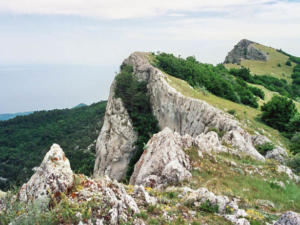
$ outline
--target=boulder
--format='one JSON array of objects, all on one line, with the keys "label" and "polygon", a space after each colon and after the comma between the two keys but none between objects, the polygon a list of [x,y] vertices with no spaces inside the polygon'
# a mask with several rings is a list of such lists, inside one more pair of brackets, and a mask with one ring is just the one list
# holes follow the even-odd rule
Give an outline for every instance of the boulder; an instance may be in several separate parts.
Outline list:
[{"label": "boulder", "polygon": [[300,181],[300,177],[298,175],[294,174],[292,170],[288,167],[283,165],[278,165],[276,169],[277,171],[277,172],[281,173],[285,173],[290,179],[296,181],[294,182],[298,182]]},{"label": "boulder", "polygon": [[213,131],[211,131],[205,134],[203,133],[199,135],[195,138],[195,145],[199,150],[199,151],[208,153],[213,152],[219,153],[220,152],[227,152],[228,150],[226,147],[221,144],[217,133]]},{"label": "boulder", "polygon": [[146,206],[151,205],[155,205],[157,203],[157,199],[153,197],[152,198],[146,190],[145,190],[144,186],[140,185],[141,186],[134,186],[134,189],[133,196],[138,205]]},{"label": "boulder", "polygon": [[274,225],[299,225],[300,223],[300,215],[299,213],[295,213],[295,212],[290,211],[285,213],[284,213]]},{"label": "boulder", "polygon": [[188,179],[192,176],[190,172],[191,167],[190,162],[188,157],[183,150],[186,146],[182,140],[183,138],[177,133],[166,127],[165,129],[152,137],[148,143],[146,149],[140,159],[135,166],[134,171],[132,175],[130,180],[130,184],[135,185],[141,185],[151,187],[160,187],[164,186],[168,184],[176,184],[181,181]]},{"label": "boulder", "polygon": [[278,146],[277,146],[272,150],[267,152],[266,156],[264,157],[268,159],[273,159],[277,161],[282,164],[286,163],[285,162],[285,159],[288,155],[285,149],[282,148]]},{"label": "boulder", "polygon": [[55,194],[65,193],[72,187],[73,183],[73,173],[71,169],[69,160],[66,158],[64,153],[58,144],[53,144],[50,150],[46,155],[43,160],[41,164],[27,183],[23,184],[18,194],[19,200],[24,202],[33,201],[37,199],[45,200],[52,194],[57,195]]}]

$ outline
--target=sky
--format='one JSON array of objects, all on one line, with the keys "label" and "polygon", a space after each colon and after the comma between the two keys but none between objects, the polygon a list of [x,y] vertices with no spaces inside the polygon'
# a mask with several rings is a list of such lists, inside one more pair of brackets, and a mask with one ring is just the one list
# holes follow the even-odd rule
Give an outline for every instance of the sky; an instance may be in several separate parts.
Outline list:
[{"label": "sky", "polygon": [[82,102],[88,104],[108,98],[110,84],[123,60],[135,51],[169,52],[185,57],[193,54],[199,61],[216,64],[222,62],[227,54],[239,40],[246,38],[270,46],[282,49],[292,54],[300,56],[300,0],[186,0],[142,0],[42,0],[0,0],[0,113],[18,112],[47,109],[71,107]]}]

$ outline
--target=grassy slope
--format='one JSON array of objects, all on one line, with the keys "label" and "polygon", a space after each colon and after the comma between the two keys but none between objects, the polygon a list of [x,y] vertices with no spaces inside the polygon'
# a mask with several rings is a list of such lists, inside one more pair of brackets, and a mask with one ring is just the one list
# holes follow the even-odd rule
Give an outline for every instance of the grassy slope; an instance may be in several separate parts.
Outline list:
[{"label": "grassy slope", "polygon": [[[288,66],[285,64],[289,57],[277,51],[276,49],[262,45],[258,44],[254,44],[255,46],[256,47],[266,53],[269,57],[267,61],[244,60],[241,61],[241,66],[243,66],[249,68],[253,74],[262,75],[270,75],[280,79],[285,79],[290,82],[291,82],[291,73],[292,75],[293,67],[297,64],[293,63],[292,62],[292,66]],[[239,68],[240,66],[236,64],[226,64],[224,65],[228,68]],[[280,66],[282,67],[278,67],[278,64],[282,65]]]},{"label": "grassy slope", "polygon": [[178,91],[184,95],[190,97],[206,101],[208,103],[224,111],[225,112],[229,110],[236,110],[236,117],[241,123],[245,125],[246,129],[251,133],[254,133],[255,130],[269,137],[274,143],[278,143],[278,139],[282,143],[287,145],[287,140],[283,137],[282,137],[278,131],[260,122],[257,118],[261,112],[260,110],[233,102],[216,96],[211,94],[206,94],[202,92],[197,91],[188,85],[188,83],[184,81],[169,75],[167,75],[168,79],[168,83]]},{"label": "grassy slope", "polygon": [[[265,94],[265,98],[264,100],[260,99],[259,100],[259,104],[260,106],[267,102],[271,100],[271,98],[275,95],[281,95],[277,92],[274,92],[269,90],[263,86],[261,85],[259,85],[248,83],[248,85],[257,87],[263,90]],[[294,101],[295,104],[299,112],[300,112],[300,102]]]}]

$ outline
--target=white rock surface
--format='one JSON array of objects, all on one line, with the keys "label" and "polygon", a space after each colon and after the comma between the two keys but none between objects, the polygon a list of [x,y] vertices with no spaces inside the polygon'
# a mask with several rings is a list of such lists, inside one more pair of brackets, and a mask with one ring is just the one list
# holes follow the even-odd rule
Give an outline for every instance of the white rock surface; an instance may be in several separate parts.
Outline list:
[{"label": "white rock surface", "polygon": [[116,98],[114,94],[115,84],[114,82],[111,87],[110,94],[108,101],[105,115],[104,122],[101,132],[97,140],[96,149],[96,160],[94,170],[94,177],[100,177],[106,175],[113,179],[120,180],[125,177],[129,162],[131,158],[132,154],[134,150],[134,144],[137,138],[137,134],[133,129],[132,123],[130,119],[127,111],[124,107],[122,102],[120,98]]},{"label": "white rock surface", "polygon": [[290,212],[287,212],[280,217],[280,219],[273,225],[299,225],[300,223],[300,214],[298,213],[293,212],[289,211]]},{"label": "white rock surface", "polygon": [[205,188],[200,188],[196,190],[194,190],[187,188],[181,188],[181,190],[183,190],[184,195],[184,199],[183,201],[187,204],[191,204],[197,207],[201,206],[201,204],[206,203],[204,202],[208,201],[213,205],[218,205],[218,212],[222,215],[228,220],[237,225],[250,225],[249,221],[245,218],[248,216],[244,209],[239,209],[239,208],[235,200],[231,200],[226,196],[216,195]]},{"label": "white rock surface", "polygon": [[282,173],[286,173],[284,174],[288,175],[289,178],[297,182],[299,182],[300,181],[300,177],[292,172],[292,171],[289,167],[282,165],[278,165],[277,168],[277,172]]},{"label": "white rock surface", "polygon": [[199,151],[208,153],[213,152],[219,153],[220,152],[226,152],[229,150],[224,146],[222,145],[216,132],[211,131],[205,134],[204,132],[196,137],[194,142],[196,147],[198,147]]},{"label": "white rock surface", "polygon": [[111,224],[113,225],[120,224],[120,221],[126,222],[130,218],[135,214],[133,213],[139,213],[139,209],[134,199],[129,195],[127,193],[123,185],[116,181],[112,181],[107,175],[103,178],[95,180],[89,178],[85,176],[80,175],[82,180],[80,191],[72,193],[67,196],[69,200],[82,204],[92,200],[102,202],[99,205],[101,209],[97,210],[93,215],[93,219],[96,219],[103,222],[103,224]]},{"label": "white rock surface", "polygon": [[32,201],[38,199],[46,199],[52,194],[61,193],[65,193],[68,189],[72,187],[73,183],[73,173],[70,166],[69,160],[66,158],[64,153],[58,144],[53,144],[50,150],[46,155],[43,160],[40,166],[36,170],[36,171],[29,181],[22,186],[19,192],[18,196],[20,200],[25,202]]},{"label": "white rock surface", "polygon": [[[166,75],[161,71],[151,65],[148,61],[148,53],[135,52],[128,57],[123,63],[132,65],[136,76],[141,80],[148,82],[148,90],[154,114],[159,122],[161,129],[168,127],[172,130],[177,132],[181,135],[189,134],[190,136],[195,137],[207,131],[211,128],[215,128],[221,131],[230,132],[224,140],[233,144],[238,150],[259,160],[264,160],[264,157],[259,154],[254,147],[251,135],[241,128],[240,124],[229,115],[203,101],[196,99],[184,96],[168,84]],[[233,134],[233,139],[231,138]]]},{"label": "white rock surface", "polygon": [[279,162],[283,164],[284,164],[285,160],[285,159],[288,155],[285,149],[282,148],[278,146],[277,146],[272,150],[267,152],[267,153],[265,157],[265,158],[270,159],[274,159]]},{"label": "white rock surface", "polygon": [[157,199],[153,197],[152,198],[146,190],[145,190],[144,186],[140,185],[141,186],[134,186],[134,191],[133,196],[138,205],[148,206],[149,205],[155,205],[157,203]]},{"label": "white rock surface", "polygon": [[186,179],[188,179],[192,176],[189,171],[191,168],[190,162],[188,157],[182,149],[186,147],[184,142],[182,140],[183,138],[177,133],[168,128],[165,129],[152,137],[148,143],[146,149],[138,162],[135,166],[133,174],[130,180],[130,184],[135,185],[140,185],[152,187],[161,187],[167,184],[175,183],[175,184]]}]

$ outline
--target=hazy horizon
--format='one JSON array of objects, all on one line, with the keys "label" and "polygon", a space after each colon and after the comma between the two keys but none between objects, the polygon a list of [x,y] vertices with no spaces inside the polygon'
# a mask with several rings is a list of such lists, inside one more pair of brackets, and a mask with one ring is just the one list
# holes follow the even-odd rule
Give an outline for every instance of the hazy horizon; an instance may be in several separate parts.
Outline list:
[{"label": "hazy horizon", "polygon": [[[216,64],[222,62],[227,54],[238,41],[245,38],[275,48],[280,48],[293,55],[300,56],[300,47],[299,43],[300,31],[300,1],[290,0],[213,0],[207,1],[191,0],[184,3],[180,0],[150,1],[122,0],[100,1],[89,0],[81,1],[53,0],[12,0],[0,2],[0,78],[0,113],[10,113],[43,109],[64,108],[83,102],[87,104],[107,98],[111,82],[122,61],[131,53],[135,51],[167,52],[184,57],[193,55],[201,62]],[[17,65],[31,65],[31,70],[21,67]],[[65,71],[59,71],[58,66],[64,67]],[[74,70],[75,66],[82,69]],[[96,87],[102,90],[95,91]]]},{"label": "hazy horizon", "polygon": [[115,68],[111,67],[95,66],[61,65],[20,65],[0,66],[0,114],[34,111],[56,109],[71,108],[81,103],[90,104],[107,99],[109,93],[108,89],[114,77]]}]

